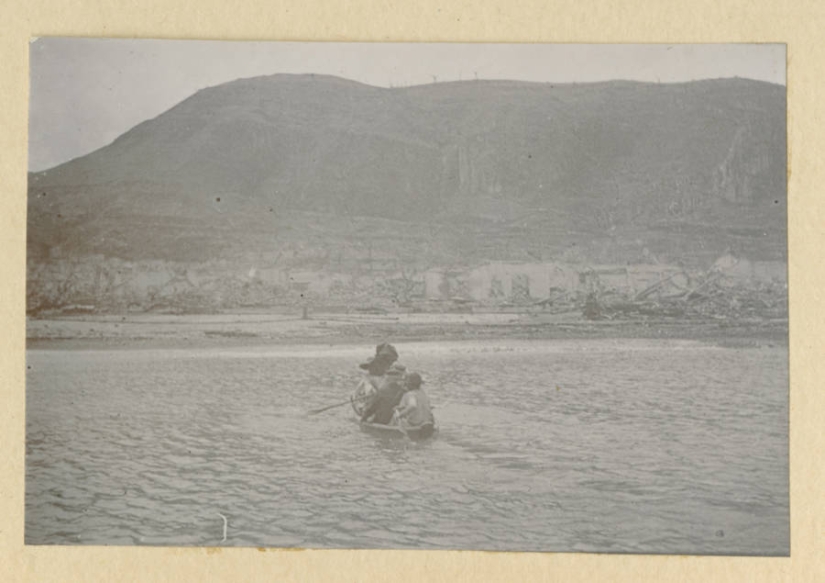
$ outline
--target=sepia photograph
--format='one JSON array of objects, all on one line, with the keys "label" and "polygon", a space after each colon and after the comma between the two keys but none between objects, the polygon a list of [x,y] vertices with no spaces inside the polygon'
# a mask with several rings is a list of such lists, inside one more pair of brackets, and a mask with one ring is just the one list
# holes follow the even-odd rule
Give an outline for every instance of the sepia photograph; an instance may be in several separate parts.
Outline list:
[{"label": "sepia photograph", "polygon": [[527,44],[259,42],[42,37],[31,40],[26,245],[25,544],[340,549],[411,549],[790,557],[786,46],[782,44]]}]

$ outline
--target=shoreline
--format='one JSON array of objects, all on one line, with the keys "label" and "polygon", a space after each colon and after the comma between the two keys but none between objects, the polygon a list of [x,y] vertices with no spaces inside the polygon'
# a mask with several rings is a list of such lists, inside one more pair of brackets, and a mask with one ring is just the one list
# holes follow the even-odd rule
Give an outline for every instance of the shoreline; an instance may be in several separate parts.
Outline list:
[{"label": "shoreline", "polygon": [[678,339],[693,340],[731,347],[788,345],[788,320],[743,320],[587,320],[566,315],[524,314],[434,314],[354,315],[314,313],[309,319],[279,314],[232,313],[203,316],[154,315],[53,317],[48,319],[27,318],[26,350],[90,350],[227,347],[303,345],[372,345],[383,341],[400,342],[422,342],[494,340]]}]

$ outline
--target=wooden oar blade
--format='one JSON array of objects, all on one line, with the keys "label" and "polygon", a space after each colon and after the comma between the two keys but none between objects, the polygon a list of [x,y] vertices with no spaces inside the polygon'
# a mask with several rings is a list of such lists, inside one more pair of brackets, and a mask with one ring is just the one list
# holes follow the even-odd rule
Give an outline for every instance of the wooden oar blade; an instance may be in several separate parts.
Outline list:
[{"label": "wooden oar blade", "polygon": [[343,402],[310,411],[309,414],[317,414],[328,410],[334,408],[339,407],[345,405],[351,401],[348,400]]},{"label": "wooden oar blade", "polygon": [[361,397],[355,398],[351,398],[345,401],[324,407],[322,408],[309,411],[308,414],[312,415],[316,414],[338,407],[345,405],[354,401],[359,401],[367,398],[372,395],[366,395]]}]

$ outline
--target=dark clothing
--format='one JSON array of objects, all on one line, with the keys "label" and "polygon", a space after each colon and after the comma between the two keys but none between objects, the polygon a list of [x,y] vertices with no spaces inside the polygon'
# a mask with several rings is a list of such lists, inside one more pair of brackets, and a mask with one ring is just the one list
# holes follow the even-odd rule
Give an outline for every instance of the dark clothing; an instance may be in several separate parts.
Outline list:
[{"label": "dark clothing", "polygon": [[372,423],[387,424],[392,420],[395,408],[400,401],[403,395],[403,389],[399,381],[391,380],[384,385],[376,394],[370,404],[364,411],[361,417],[361,421],[367,421],[373,416]]}]

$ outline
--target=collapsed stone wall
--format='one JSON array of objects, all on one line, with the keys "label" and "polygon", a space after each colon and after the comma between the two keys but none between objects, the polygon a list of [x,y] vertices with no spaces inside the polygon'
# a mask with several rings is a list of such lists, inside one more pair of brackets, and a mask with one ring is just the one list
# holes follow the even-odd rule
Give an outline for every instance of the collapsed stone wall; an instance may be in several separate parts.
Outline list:
[{"label": "collapsed stone wall", "polygon": [[[147,311],[204,312],[255,307],[314,305],[353,308],[377,307],[392,308],[449,309],[449,303],[490,308],[509,306],[540,306],[566,309],[607,298],[606,303],[652,301],[707,295],[712,288],[720,308],[731,305],[726,296],[740,298],[732,303],[746,303],[771,309],[787,305],[787,282],[783,265],[770,265],[724,256],[706,272],[689,272],[673,265],[595,266],[552,263],[514,263],[494,262],[467,269],[432,269],[425,272],[381,271],[358,275],[325,271],[246,267],[224,262],[188,264],[159,261],[132,262],[95,255],[80,259],[62,259],[28,265],[27,311],[31,314],[77,310],[103,312]],[[750,301],[755,293],[759,301]]]}]

